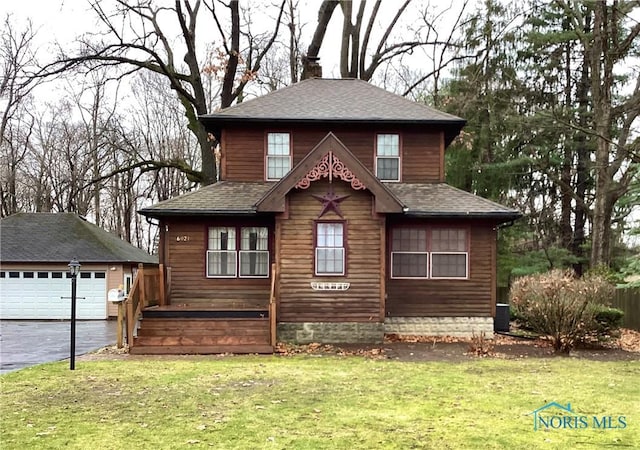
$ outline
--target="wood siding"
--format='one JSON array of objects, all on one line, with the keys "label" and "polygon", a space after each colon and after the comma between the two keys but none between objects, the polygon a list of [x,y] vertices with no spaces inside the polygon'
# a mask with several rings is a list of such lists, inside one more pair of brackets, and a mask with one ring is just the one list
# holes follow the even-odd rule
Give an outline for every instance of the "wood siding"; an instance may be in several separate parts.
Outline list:
[{"label": "wood siding", "polygon": [[[492,224],[484,223],[470,223],[469,279],[463,280],[425,280],[387,279],[387,288],[386,311],[387,316],[405,317],[470,316],[489,317],[493,315],[495,298],[495,256],[496,232]],[[434,225],[438,222],[428,222]]]},{"label": "wood siding", "polygon": [[369,124],[348,126],[340,125],[328,126],[310,125],[306,127],[265,128],[261,127],[230,127],[225,129],[222,147],[222,173],[226,181],[264,181],[265,137],[267,132],[290,132],[293,149],[293,162],[294,166],[331,131],[370,171],[374,171],[375,142],[377,133],[397,133],[401,135],[402,149],[402,181],[414,183],[421,182],[436,182],[443,181],[443,133],[435,130],[381,126],[376,128]]},{"label": "wood siding", "polygon": [[[166,265],[171,268],[171,289],[169,296],[171,304],[208,305],[218,305],[222,309],[267,307],[269,299],[270,278],[207,278],[205,269],[208,240],[207,234],[209,226],[235,226],[228,221],[218,222],[192,218],[184,220],[175,219],[165,221],[168,228],[165,237],[166,248],[165,253]],[[268,222],[244,221],[242,226],[268,226],[272,229]],[[235,224],[239,225],[237,218]]]},{"label": "wood siding", "polygon": [[[344,217],[331,212],[318,219],[322,204],[311,195],[324,195],[329,189],[329,182],[314,182],[309,189],[300,191],[293,189],[289,195],[288,210],[285,216],[278,218],[276,227],[279,234],[276,239],[280,246],[277,256],[279,265],[278,306],[278,322],[382,322],[381,307],[380,264],[382,243],[380,237],[380,227],[384,224],[383,220],[372,215],[372,197],[368,191],[354,191],[343,181],[333,182],[333,189],[336,195],[351,195],[339,205]],[[344,220],[346,229],[346,276],[314,276],[314,225],[316,220]],[[311,287],[311,281],[324,282],[349,282],[351,287],[345,291],[314,291]]]}]

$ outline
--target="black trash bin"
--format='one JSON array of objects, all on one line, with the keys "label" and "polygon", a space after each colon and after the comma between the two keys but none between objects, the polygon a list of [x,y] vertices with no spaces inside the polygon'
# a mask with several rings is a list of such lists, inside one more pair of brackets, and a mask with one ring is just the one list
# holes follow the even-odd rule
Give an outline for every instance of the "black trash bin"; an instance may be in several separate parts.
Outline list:
[{"label": "black trash bin", "polygon": [[509,332],[510,328],[510,321],[509,304],[503,303],[497,303],[496,306],[496,315],[494,321],[494,332]]}]

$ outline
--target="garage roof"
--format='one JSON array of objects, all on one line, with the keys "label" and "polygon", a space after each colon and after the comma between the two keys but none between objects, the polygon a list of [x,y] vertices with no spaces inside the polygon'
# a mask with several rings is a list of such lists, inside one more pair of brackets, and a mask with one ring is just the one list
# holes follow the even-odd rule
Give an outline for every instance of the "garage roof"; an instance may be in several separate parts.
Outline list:
[{"label": "garage roof", "polygon": [[67,263],[75,257],[81,263],[95,262],[114,263],[158,263],[157,258],[93,224],[75,213],[18,213],[0,220],[0,261],[4,263],[32,263],[36,262]]}]

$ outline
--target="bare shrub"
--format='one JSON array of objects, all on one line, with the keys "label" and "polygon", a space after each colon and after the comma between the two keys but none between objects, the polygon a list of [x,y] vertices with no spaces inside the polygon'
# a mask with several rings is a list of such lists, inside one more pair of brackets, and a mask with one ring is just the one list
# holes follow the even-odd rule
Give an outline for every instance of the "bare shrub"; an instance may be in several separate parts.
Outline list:
[{"label": "bare shrub", "polygon": [[483,330],[480,334],[472,333],[472,337],[468,349],[469,353],[474,354],[477,356],[487,356],[493,353],[494,346],[486,336],[486,334]]},{"label": "bare shrub", "polygon": [[599,326],[596,317],[604,305],[608,304],[614,293],[614,288],[604,277],[597,275],[585,276],[579,280],[571,270],[553,270],[546,273],[522,277],[516,280],[511,287],[510,301],[516,315],[522,321],[524,326],[536,332],[549,336],[557,353],[569,353],[576,343],[598,334]]}]

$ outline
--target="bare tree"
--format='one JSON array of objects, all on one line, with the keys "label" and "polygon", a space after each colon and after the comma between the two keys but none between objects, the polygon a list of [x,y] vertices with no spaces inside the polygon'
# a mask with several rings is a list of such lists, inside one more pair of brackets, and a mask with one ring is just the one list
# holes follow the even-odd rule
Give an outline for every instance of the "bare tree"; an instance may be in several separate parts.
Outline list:
[{"label": "bare tree", "polygon": [[16,23],[8,14],[4,19],[2,30],[0,34],[0,108],[0,183],[0,216],[6,216],[19,211],[18,188],[20,167],[26,158],[29,138],[33,129],[33,117],[29,114],[30,96],[39,81],[30,76],[37,64],[34,46],[35,34],[31,22],[27,22],[23,29],[16,29]]},{"label": "bare tree", "polygon": [[[281,3],[270,40],[263,47],[248,45],[245,55],[241,53],[240,41],[242,25],[238,0],[230,0],[228,4],[218,0],[176,0],[172,3],[147,0],[116,0],[116,9],[107,11],[102,1],[89,0],[90,6],[102,27],[101,31],[87,34],[79,38],[80,50],[77,54],[62,54],[56,62],[46,67],[41,76],[63,72],[80,66],[90,71],[96,68],[119,68],[118,77],[137,71],[148,71],[161,75],[176,95],[187,119],[188,127],[197,139],[201,154],[201,169],[187,168],[191,176],[197,175],[198,181],[206,184],[217,181],[213,144],[197,116],[210,112],[202,76],[203,66],[200,62],[198,51],[200,40],[197,33],[197,24],[203,20],[203,5],[219,32],[225,57],[220,102],[221,107],[230,106],[240,95],[251,78],[246,76],[258,71],[278,32],[285,1]],[[220,7],[230,17],[231,30],[224,30]],[[247,64],[242,75],[237,77],[241,60]],[[181,30],[177,40],[172,39],[172,28]]]}]

